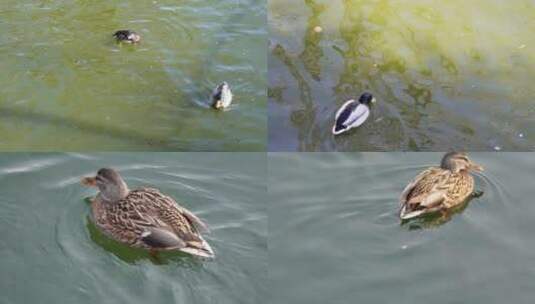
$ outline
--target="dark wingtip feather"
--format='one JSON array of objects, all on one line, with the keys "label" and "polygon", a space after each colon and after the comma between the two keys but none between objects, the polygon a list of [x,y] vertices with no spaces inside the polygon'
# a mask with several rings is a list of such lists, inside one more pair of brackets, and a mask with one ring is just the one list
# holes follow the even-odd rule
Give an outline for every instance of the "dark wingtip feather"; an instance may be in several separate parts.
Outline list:
[{"label": "dark wingtip feather", "polygon": [[337,122],[335,126],[335,131],[338,132],[346,129],[346,125],[345,127],[342,123],[338,122]]}]

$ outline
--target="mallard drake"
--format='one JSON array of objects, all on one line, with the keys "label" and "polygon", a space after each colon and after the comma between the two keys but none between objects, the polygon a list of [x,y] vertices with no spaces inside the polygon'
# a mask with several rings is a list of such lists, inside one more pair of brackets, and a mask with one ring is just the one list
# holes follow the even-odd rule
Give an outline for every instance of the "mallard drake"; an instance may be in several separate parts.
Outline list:
[{"label": "mallard drake", "polygon": [[142,188],[130,190],[120,175],[114,169],[104,168],[98,171],[96,177],[86,177],[81,181],[84,185],[98,188],[100,192],[92,199],[91,206],[92,219],[98,229],[108,236],[120,242],[133,247],[149,249],[153,253],[160,251],[176,250],[196,256],[214,258],[214,253],[210,246],[199,233],[208,231],[207,226],[194,214],[177,204],[174,199],[161,193],[159,190],[151,188]]},{"label": "mallard drake", "polygon": [[132,43],[136,43],[140,41],[141,40],[141,36],[135,32],[134,31],[126,30],[118,30],[120,31],[116,31],[113,35],[116,39],[119,42]]},{"label": "mallard drake", "polygon": [[336,113],[335,118],[335,122],[332,129],[332,133],[335,135],[338,135],[350,130],[361,125],[366,121],[368,117],[370,112],[370,108],[371,104],[376,102],[376,101],[372,94],[365,92],[360,97],[358,101],[352,99],[344,103],[341,107]]},{"label": "mallard drake", "polygon": [[457,152],[449,152],[444,155],[441,162],[440,167],[431,167],[421,172],[403,191],[400,197],[400,203],[401,207],[399,216],[403,220],[411,219],[425,214],[434,213],[438,211],[445,211],[460,205],[467,201],[471,196],[478,196],[483,193],[478,192],[474,192],[474,179],[469,172],[479,172],[483,171],[483,167],[472,162],[465,153]]},{"label": "mallard drake", "polygon": [[223,82],[215,88],[212,93],[211,98],[212,107],[215,109],[222,109],[227,108],[231,104],[233,96],[230,87],[227,82]]}]

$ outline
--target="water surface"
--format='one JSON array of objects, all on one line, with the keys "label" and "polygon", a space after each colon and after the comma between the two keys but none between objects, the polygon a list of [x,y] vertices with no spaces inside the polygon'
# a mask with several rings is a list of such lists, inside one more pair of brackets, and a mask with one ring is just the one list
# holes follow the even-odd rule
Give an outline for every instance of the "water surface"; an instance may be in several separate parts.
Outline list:
[{"label": "water surface", "polygon": [[[535,127],[535,90],[531,82],[535,75],[535,3],[530,0],[474,0],[470,1],[410,0],[336,0],[332,1],[296,0],[271,0],[268,5],[269,25],[268,81],[269,151],[382,151],[415,150],[441,151],[450,149],[528,151],[535,149],[535,135],[532,131]],[[349,99],[358,97],[363,91],[370,91],[379,99],[367,124],[349,134],[335,138],[330,133],[336,109]]]},{"label": "water surface", "polygon": [[476,177],[476,188],[485,192],[483,196],[470,202],[464,211],[454,215],[445,223],[425,226],[418,229],[406,225],[401,226],[397,216],[399,195],[407,183],[426,167],[439,163],[442,153],[416,153],[302,154],[276,153],[269,156],[269,216],[270,280],[272,284],[269,303],[408,303],[531,303],[534,296],[535,263],[533,238],[535,210],[533,182],[534,155],[527,153],[471,153],[472,159],[485,167],[486,171]]},{"label": "water surface", "polygon": [[[262,303],[266,296],[267,264],[267,235],[265,154],[215,153],[188,154],[174,153],[114,153],[110,154],[0,154],[0,229],[3,233],[0,242],[0,303],[158,303]],[[212,231],[205,237],[217,254],[213,261],[203,261],[182,253],[165,253],[155,260],[144,250],[132,249],[103,236],[89,220],[89,206],[85,199],[96,194],[96,190],[83,187],[79,183],[80,177],[94,174],[103,165],[117,168],[131,188],[143,186],[157,187],[204,220]]]},{"label": "water surface", "polygon": [[[5,0],[0,5],[0,55],[3,59],[0,65],[0,150],[97,151],[151,150],[238,151],[265,150],[266,131],[266,1],[253,0],[153,1],[127,1],[123,0],[101,1],[66,0],[59,1]],[[222,113],[209,109],[208,98],[213,88],[224,79],[232,86],[235,96],[231,109]],[[118,29],[131,29],[141,33],[143,41],[138,45],[117,45],[111,35]]]}]

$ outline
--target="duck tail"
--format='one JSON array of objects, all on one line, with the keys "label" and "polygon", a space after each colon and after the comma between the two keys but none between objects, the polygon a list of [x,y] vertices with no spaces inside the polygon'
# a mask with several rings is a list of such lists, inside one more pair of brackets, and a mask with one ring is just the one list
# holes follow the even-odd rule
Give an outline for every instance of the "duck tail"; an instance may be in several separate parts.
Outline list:
[{"label": "duck tail", "polygon": [[338,135],[346,131],[347,129],[347,127],[342,124],[336,123],[333,127],[332,132],[334,135]]},{"label": "duck tail", "polygon": [[200,257],[212,259],[215,258],[215,254],[213,250],[209,244],[201,237],[199,235],[200,239],[199,241],[192,242],[188,242],[186,247],[180,248],[179,250],[186,253],[191,254],[191,255]]}]

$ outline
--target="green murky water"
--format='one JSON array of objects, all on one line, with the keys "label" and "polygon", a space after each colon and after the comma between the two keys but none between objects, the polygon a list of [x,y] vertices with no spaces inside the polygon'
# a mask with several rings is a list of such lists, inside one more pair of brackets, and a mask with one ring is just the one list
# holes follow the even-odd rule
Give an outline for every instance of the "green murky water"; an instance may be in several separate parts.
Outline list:
[{"label": "green murky water", "polygon": [[533,153],[471,153],[471,159],[485,167],[485,171],[475,177],[476,188],[485,192],[482,197],[472,200],[461,213],[454,214],[446,221],[430,222],[421,229],[405,225],[401,226],[397,215],[399,193],[422,169],[439,164],[443,153],[271,153],[269,159],[269,242],[270,278],[272,285],[269,303],[401,303],[531,303],[534,295],[533,282],[535,277],[533,232],[535,228],[533,219],[535,190],[532,182],[534,159]]},{"label": "green murky water", "polygon": [[[0,150],[50,150],[54,151],[121,150],[209,150],[214,151],[265,150],[266,142],[266,2],[256,0],[198,1],[172,1],[166,0],[144,1],[95,1],[73,0],[51,1],[7,0],[0,3],[0,55],[3,59],[0,63]],[[208,97],[214,87],[223,80],[229,81],[235,95],[234,104],[229,111],[218,113],[208,108]],[[115,44],[111,36],[115,30],[127,28],[139,32],[143,38],[142,43],[136,46]]]},{"label": "green murky water", "polygon": [[[428,0],[349,0],[345,1],[273,0],[268,4],[270,39],[268,58],[269,71],[268,80],[269,150],[275,151],[427,150],[440,151],[452,148],[471,150],[535,150],[535,90],[532,84],[535,74],[535,4],[532,0],[450,1]],[[345,100],[357,97],[365,90],[374,93],[379,101],[368,122],[357,130],[335,139],[330,133],[335,111]],[[313,31],[318,25],[323,31]]]},{"label": "green murky water", "polygon": [[[262,303],[266,297],[267,267],[266,154],[262,153],[141,153],[60,154],[0,154],[0,277],[0,303],[225,303]],[[156,187],[202,218],[212,230],[205,237],[217,254],[213,261],[202,261],[180,253],[164,253],[155,261],[146,251],[129,248],[111,240],[99,233],[89,220],[90,208],[85,199],[96,194],[96,190],[80,186],[79,178],[93,174],[102,166],[112,166],[119,170],[130,188],[145,186]]]}]

